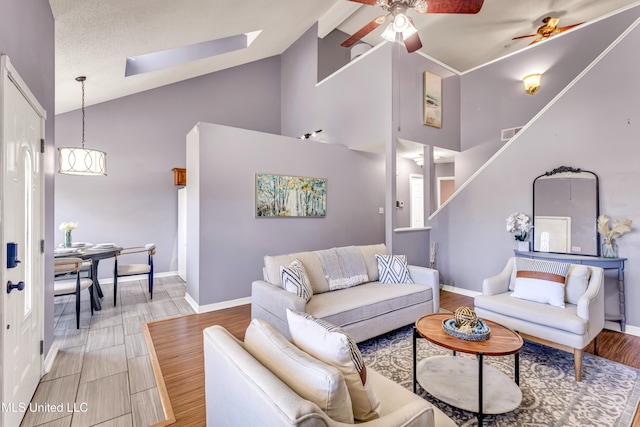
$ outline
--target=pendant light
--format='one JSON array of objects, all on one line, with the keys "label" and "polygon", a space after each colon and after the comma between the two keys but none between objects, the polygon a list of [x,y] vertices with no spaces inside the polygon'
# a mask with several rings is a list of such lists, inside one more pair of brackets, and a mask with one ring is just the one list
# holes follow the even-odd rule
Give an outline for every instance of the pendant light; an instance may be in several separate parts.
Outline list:
[{"label": "pendant light", "polygon": [[59,167],[58,172],[63,174],[82,175],[106,176],[106,153],[102,151],[87,149],[85,147],[85,84],[86,76],[80,76],[75,79],[82,83],[82,147],[70,147],[58,148],[59,156]]}]

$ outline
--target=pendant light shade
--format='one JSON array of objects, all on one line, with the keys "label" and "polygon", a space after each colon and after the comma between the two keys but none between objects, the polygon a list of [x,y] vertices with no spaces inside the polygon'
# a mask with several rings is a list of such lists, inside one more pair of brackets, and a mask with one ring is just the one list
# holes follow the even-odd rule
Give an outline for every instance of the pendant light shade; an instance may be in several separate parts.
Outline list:
[{"label": "pendant light shade", "polygon": [[83,175],[106,176],[106,153],[102,151],[89,149],[85,149],[85,113],[84,109],[85,99],[84,83],[87,77],[81,76],[75,79],[82,83],[82,147],[62,147],[58,148],[58,154],[59,165],[58,172],[64,174]]}]

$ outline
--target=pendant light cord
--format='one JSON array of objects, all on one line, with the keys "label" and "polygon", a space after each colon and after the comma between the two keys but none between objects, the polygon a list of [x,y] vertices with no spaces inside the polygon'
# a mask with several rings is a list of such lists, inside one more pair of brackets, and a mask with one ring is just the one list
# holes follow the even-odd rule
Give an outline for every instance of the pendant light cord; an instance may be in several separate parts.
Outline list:
[{"label": "pendant light cord", "polygon": [[85,138],[85,81],[83,80],[81,81],[82,87],[82,147],[84,150]]}]

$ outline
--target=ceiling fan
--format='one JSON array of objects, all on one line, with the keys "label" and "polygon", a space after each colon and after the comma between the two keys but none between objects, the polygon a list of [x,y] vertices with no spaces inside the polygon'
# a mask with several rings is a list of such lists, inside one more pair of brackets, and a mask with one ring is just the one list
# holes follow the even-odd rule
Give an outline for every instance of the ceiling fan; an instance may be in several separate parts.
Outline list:
[{"label": "ceiling fan", "polygon": [[359,3],[380,7],[388,14],[377,17],[340,44],[344,47],[350,47],[379,26],[389,20],[389,24],[382,35],[386,40],[394,42],[397,37],[401,37],[409,53],[413,52],[421,48],[422,44],[412,19],[407,14],[407,10],[411,8],[420,13],[474,14],[479,12],[482,7],[484,0],[362,0],[349,0]]},{"label": "ceiling fan", "polygon": [[545,25],[539,27],[536,33],[528,35],[520,36],[513,38],[512,40],[538,36],[538,37],[530,43],[530,45],[546,39],[554,35],[568,30],[582,24],[582,23],[575,24],[557,28],[560,18],[546,17],[542,21]]}]

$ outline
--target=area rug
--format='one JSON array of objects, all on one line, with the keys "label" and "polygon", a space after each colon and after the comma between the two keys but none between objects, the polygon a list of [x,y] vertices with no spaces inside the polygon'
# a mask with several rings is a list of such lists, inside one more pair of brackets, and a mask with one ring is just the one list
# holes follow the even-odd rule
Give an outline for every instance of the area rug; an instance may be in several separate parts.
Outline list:
[{"label": "area rug", "polygon": [[[520,387],[524,397],[519,408],[506,414],[484,416],[483,426],[530,426],[561,427],[570,426],[627,427],[631,426],[640,395],[640,370],[585,353],[583,359],[582,382],[575,382],[573,356],[569,353],[526,341],[520,353]],[[359,344],[366,365],[412,391],[412,340],[413,326],[408,326]],[[452,407],[432,397],[417,385],[417,393],[436,406],[455,421],[458,426],[477,426],[476,414]],[[485,357],[485,362],[513,378],[514,356],[497,357]],[[418,360],[435,355],[451,354],[452,352],[418,338]],[[475,357],[470,355],[459,353],[460,357]]]}]

